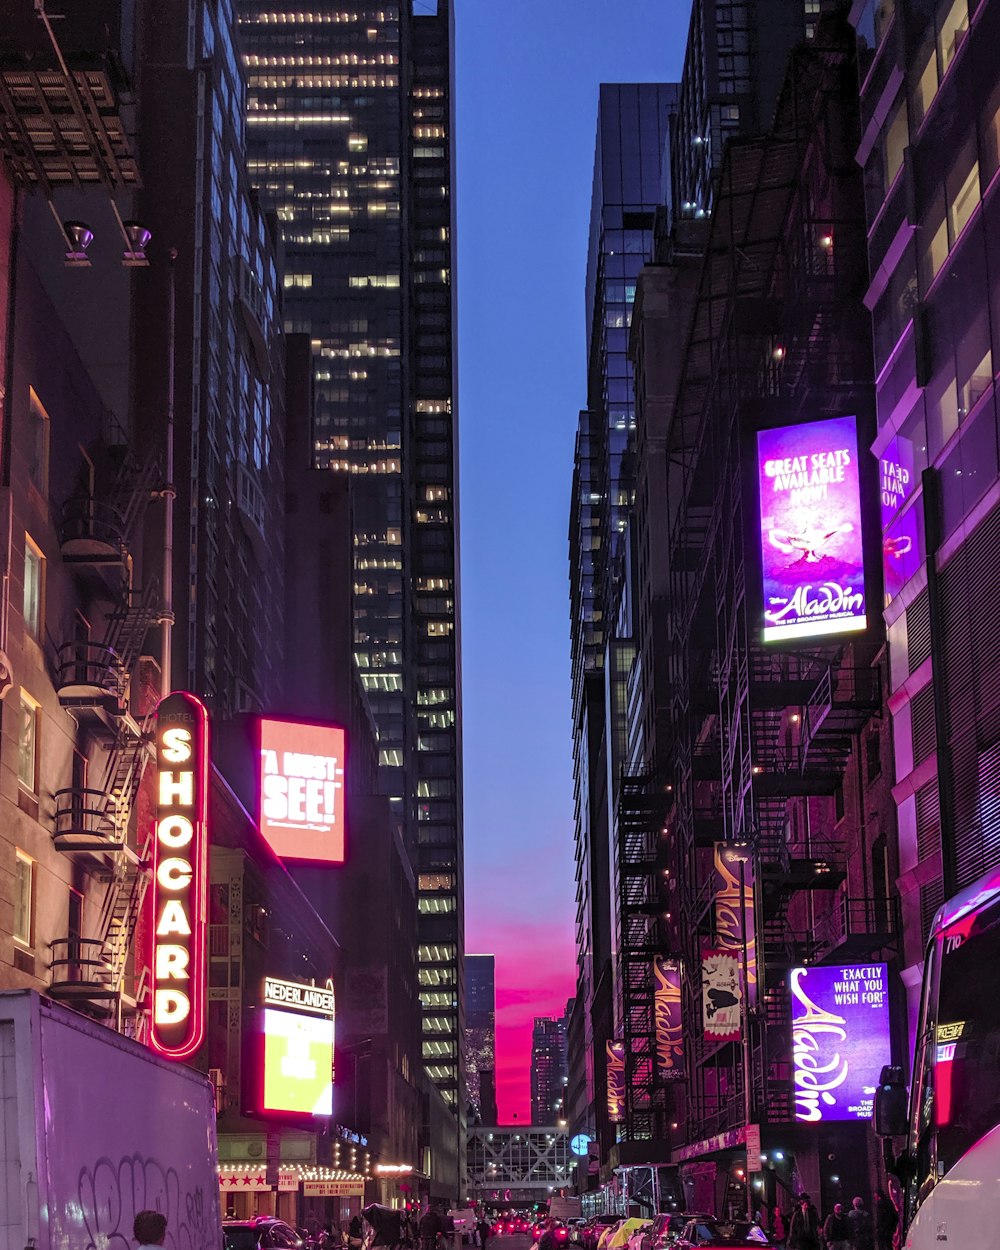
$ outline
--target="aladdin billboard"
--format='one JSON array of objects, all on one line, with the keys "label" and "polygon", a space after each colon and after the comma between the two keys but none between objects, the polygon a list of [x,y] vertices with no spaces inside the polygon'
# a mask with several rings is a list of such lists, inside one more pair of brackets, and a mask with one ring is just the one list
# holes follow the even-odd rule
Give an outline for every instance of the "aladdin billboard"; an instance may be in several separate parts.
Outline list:
[{"label": "aladdin billboard", "polygon": [[887,965],[881,963],[793,968],[790,973],[795,1115],[798,1122],[870,1121],[873,1111],[873,1102],[882,1066],[889,1061],[890,1045]]},{"label": "aladdin billboard", "polygon": [[867,617],[856,417],[843,416],[758,432],[757,440],[763,594],[763,640],[767,642],[802,639],[865,630]]},{"label": "aladdin billboard", "polygon": [[265,981],[260,1026],[263,1034],[262,1085],[259,1107],[262,1111],[283,1114],[313,1116],[331,1116],[333,1111],[335,1002],[332,985],[321,987],[267,977]]},{"label": "aladdin billboard", "polygon": [[679,960],[656,955],[653,966],[657,1065],[660,1078],[666,1081],[682,1080],[684,1076],[681,977],[681,965]]},{"label": "aladdin billboard", "polygon": [[298,859],[329,863],[343,863],[345,858],[345,730],[339,726],[264,718],[260,721],[260,831],[277,856],[283,859]]},{"label": "aladdin billboard", "polygon": [[607,1039],[606,1044],[607,1095],[608,1120],[614,1124],[624,1120],[626,1088],[625,1057],[625,1041],[617,1039]]}]

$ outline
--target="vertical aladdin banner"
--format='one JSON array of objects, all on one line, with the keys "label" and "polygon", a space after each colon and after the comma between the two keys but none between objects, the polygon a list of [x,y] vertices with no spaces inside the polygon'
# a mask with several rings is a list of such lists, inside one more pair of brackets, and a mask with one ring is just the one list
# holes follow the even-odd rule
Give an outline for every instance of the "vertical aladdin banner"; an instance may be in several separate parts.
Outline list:
[{"label": "vertical aladdin banner", "polygon": [[838,634],[867,628],[856,417],[843,416],[758,432],[758,465],[763,585],[763,638],[764,642]]},{"label": "vertical aladdin banner", "polygon": [[606,1045],[607,1075],[607,1103],[609,1120],[613,1123],[621,1122],[624,1118],[625,1104],[625,1044],[623,1040],[607,1040]]},{"label": "vertical aladdin banner", "polygon": [[681,973],[679,960],[657,956],[654,960],[654,984],[656,1051],[660,1079],[670,1081],[684,1079],[681,1001]]},{"label": "vertical aladdin banner", "polygon": [[754,1006],[757,996],[757,975],[754,904],[754,869],[752,846],[747,842],[719,842],[714,845],[714,867],[716,946],[720,949],[733,952],[741,962],[745,959],[745,988],[749,1004]]},{"label": "vertical aladdin banner", "polygon": [[714,949],[705,943],[702,949],[702,979],[703,1025],[706,1038],[713,1041],[725,1041],[738,1040],[741,1035],[741,989],[738,957],[734,952]]}]

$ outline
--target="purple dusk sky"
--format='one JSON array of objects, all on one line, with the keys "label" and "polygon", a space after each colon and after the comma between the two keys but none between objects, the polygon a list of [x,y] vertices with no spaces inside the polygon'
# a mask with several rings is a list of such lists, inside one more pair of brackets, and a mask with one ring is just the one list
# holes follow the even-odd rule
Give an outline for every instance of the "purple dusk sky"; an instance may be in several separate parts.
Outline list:
[{"label": "purple dusk sky", "polygon": [[535,1014],[561,1014],[575,984],[567,530],[575,427],[585,396],[584,286],[599,82],[676,81],[680,76],[689,15],[687,0],[459,0],[457,11],[457,165],[462,577],[467,951],[496,953],[498,1088],[501,1121],[527,1120],[531,1020]]}]

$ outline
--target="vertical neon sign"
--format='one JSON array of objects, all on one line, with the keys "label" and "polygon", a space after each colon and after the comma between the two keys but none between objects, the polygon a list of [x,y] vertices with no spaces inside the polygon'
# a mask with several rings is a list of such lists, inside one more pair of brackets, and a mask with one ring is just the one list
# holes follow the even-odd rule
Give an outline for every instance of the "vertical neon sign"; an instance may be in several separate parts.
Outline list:
[{"label": "vertical neon sign", "polygon": [[153,1007],[150,1045],[165,1057],[178,1060],[190,1057],[202,1045],[205,1029],[205,939],[207,908],[207,817],[209,738],[207,713],[202,703],[190,693],[176,692],[162,700],[157,711],[156,747],[157,763],[157,795],[153,893],[153,940],[152,963]]}]

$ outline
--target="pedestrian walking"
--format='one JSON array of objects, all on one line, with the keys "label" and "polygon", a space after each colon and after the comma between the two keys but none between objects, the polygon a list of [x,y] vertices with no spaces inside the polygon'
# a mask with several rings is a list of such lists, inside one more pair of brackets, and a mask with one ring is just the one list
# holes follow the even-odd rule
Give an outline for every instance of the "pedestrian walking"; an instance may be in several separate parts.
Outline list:
[{"label": "pedestrian walking", "polygon": [[420,1239],[421,1250],[435,1250],[438,1237],[444,1230],[444,1224],[435,1208],[429,1206],[420,1219],[418,1227]]},{"label": "pedestrian walking", "polygon": [[480,1247],[485,1250],[487,1243],[492,1231],[489,1223],[484,1219],[480,1219],[476,1225],[476,1229],[478,1234]]},{"label": "pedestrian walking", "polygon": [[787,1243],[790,1250],[820,1250],[820,1227],[819,1214],[808,1193],[801,1193],[798,1199],[797,1207],[792,1216],[789,1226]]},{"label": "pedestrian walking", "polygon": [[779,1205],[775,1204],[772,1214],[772,1237],[776,1246],[780,1247],[784,1247],[787,1235],[786,1219]]},{"label": "pedestrian walking", "polygon": [[823,1236],[828,1250],[851,1250],[851,1238],[852,1230],[851,1225],[841,1203],[836,1203],[832,1211],[827,1217],[823,1226]]},{"label": "pedestrian walking", "polygon": [[874,1250],[874,1229],[872,1215],[865,1207],[861,1197],[854,1197],[852,1204],[852,1209],[847,1216],[851,1234],[851,1244],[852,1250]]},{"label": "pedestrian walking", "polygon": [[162,1213],[152,1210],[142,1210],[136,1214],[133,1224],[133,1235],[138,1243],[138,1250],[159,1250],[163,1247],[166,1233],[167,1223],[166,1217]]},{"label": "pedestrian walking", "polygon": [[893,1250],[894,1237],[899,1221],[899,1216],[895,1205],[890,1197],[881,1189],[877,1189],[875,1193],[874,1216],[874,1232],[878,1250]]},{"label": "pedestrian walking", "polygon": [[348,1244],[349,1250],[360,1250],[363,1245],[363,1225],[359,1214],[355,1214],[350,1221],[348,1228]]}]

